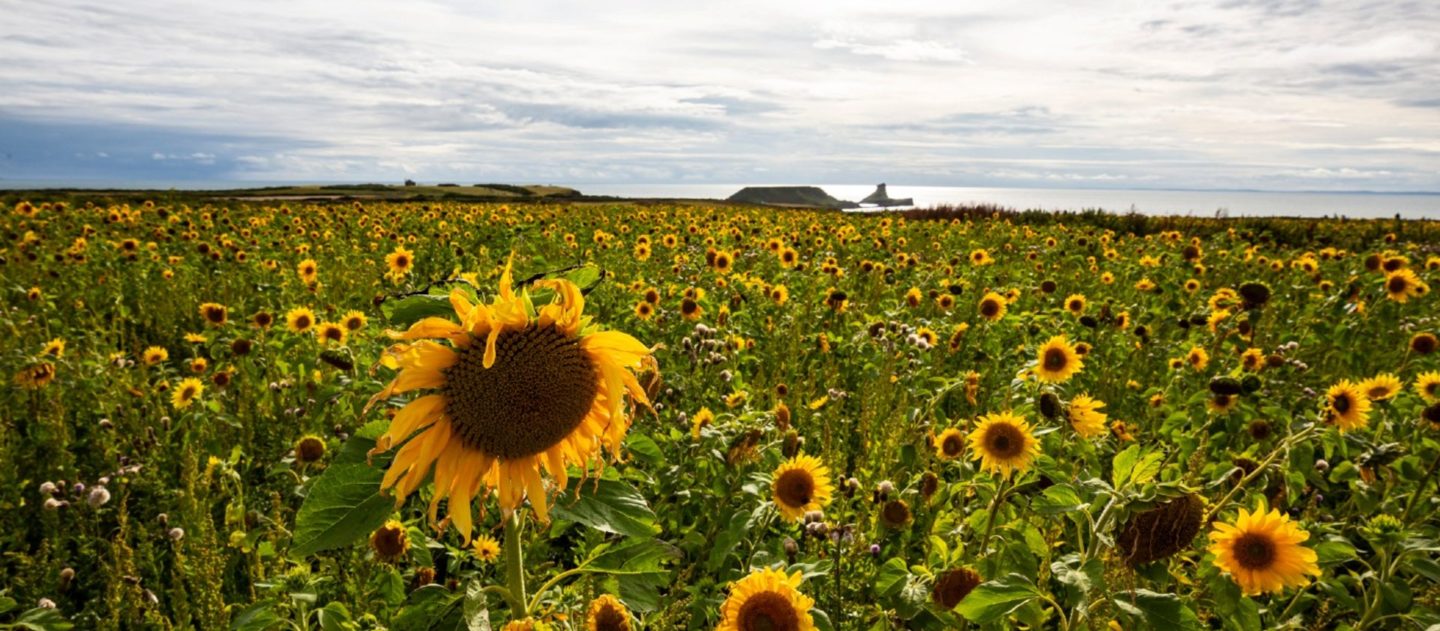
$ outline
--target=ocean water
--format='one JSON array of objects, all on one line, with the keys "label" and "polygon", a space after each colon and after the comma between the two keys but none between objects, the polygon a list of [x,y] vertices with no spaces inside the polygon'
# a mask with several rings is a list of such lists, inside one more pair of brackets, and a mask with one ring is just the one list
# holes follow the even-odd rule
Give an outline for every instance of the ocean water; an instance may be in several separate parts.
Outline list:
[{"label": "ocean water", "polygon": [[[1069,210],[1101,209],[1119,213],[1134,211],[1149,215],[1234,216],[1277,216],[1375,218],[1440,219],[1440,193],[1366,193],[1087,189],[998,188],[909,186],[887,185],[887,192],[891,198],[913,198],[916,206],[925,207],[940,204],[988,203],[1016,209]],[[578,187],[583,193],[631,197],[726,198],[744,185],[672,185],[627,185],[587,185]],[[858,201],[875,190],[873,185],[820,185],[826,192],[837,199]]]},{"label": "ocean water", "polygon": [[[1015,209],[1070,210],[1100,209],[1119,213],[1134,211],[1149,215],[1232,216],[1277,216],[1375,218],[1440,219],[1440,193],[1293,192],[1225,191],[1126,189],[1074,189],[907,186],[892,184],[886,188],[892,198],[913,198],[917,207],[945,204],[987,203]],[[90,188],[207,190],[303,184],[298,182],[262,181],[193,181],[59,180],[0,179],[0,189],[57,188]],[[742,188],[744,184],[558,184],[572,186],[586,194],[644,198],[724,199]],[[860,200],[874,191],[874,184],[819,185],[832,196],[844,200]],[[355,182],[321,182],[340,184]]]}]

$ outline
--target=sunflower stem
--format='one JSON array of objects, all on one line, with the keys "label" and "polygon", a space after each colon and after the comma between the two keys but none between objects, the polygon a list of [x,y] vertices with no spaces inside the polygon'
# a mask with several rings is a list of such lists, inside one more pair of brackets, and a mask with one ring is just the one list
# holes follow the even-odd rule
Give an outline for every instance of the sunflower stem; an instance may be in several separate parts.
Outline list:
[{"label": "sunflower stem", "polygon": [[520,619],[528,618],[529,612],[525,588],[523,550],[521,539],[521,532],[523,523],[521,511],[515,509],[505,522],[504,547],[504,554],[506,561],[507,588],[509,593],[509,603],[511,608]]},{"label": "sunflower stem", "polygon": [[1411,494],[1411,496],[1400,519],[1401,523],[1407,523],[1410,515],[1420,497],[1430,497],[1424,494],[1425,489],[1440,467],[1440,453],[1437,457],[1430,467],[1424,478],[1420,482]]}]

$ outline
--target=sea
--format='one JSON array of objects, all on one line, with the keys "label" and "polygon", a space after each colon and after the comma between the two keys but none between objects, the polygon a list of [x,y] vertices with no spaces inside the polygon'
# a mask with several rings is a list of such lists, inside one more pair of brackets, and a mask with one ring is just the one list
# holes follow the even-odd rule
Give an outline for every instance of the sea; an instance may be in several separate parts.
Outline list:
[{"label": "sea", "polygon": [[[910,186],[891,184],[886,187],[891,198],[913,198],[915,207],[927,207],[943,204],[992,204],[1007,208],[1073,211],[1096,209],[1118,213],[1136,212],[1149,215],[1226,216],[1269,216],[1440,219],[1440,193],[1425,192],[1408,193],[1222,190],[1013,188],[941,186]],[[115,189],[208,190],[312,184],[317,182],[245,181],[30,180],[0,178],[0,189],[71,188]],[[559,184],[573,187],[585,194],[641,198],[725,199],[746,184]],[[874,184],[819,184],[831,196],[844,200],[860,200],[874,191]],[[322,182],[318,184],[353,184],[361,182]]]}]

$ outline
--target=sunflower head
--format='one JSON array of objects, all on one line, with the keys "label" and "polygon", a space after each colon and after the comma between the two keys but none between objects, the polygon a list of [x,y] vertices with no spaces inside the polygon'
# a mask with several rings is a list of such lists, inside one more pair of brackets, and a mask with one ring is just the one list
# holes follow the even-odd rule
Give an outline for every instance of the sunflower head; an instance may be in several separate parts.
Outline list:
[{"label": "sunflower head", "polygon": [[797,590],[804,576],[798,571],[788,576],[782,571],[768,568],[753,573],[732,584],[730,594],[721,607],[722,619],[716,631],[813,631],[815,627],[809,610],[813,607],[815,601]]},{"label": "sunflower head", "polygon": [[403,442],[381,484],[401,502],[429,477],[436,481],[429,512],[434,521],[441,501],[446,501],[449,520],[467,541],[473,526],[472,500],[496,490],[502,511],[509,514],[528,497],[541,521],[548,520],[548,491],[540,472],[546,472],[557,488],[565,489],[571,465],[587,474],[600,460],[602,447],[617,455],[630,423],[625,398],[648,407],[648,398],[632,372],[649,360],[650,350],[625,333],[598,330],[583,314],[584,297],[577,285],[565,280],[540,280],[535,285],[552,296],[550,302],[538,308],[528,290],[515,291],[508,263],[501,277],[498,296],[490,303],[475,303],[467,292],[456,288],[449,296],[456,318],[427,317],[392,336],[401,342],[388,350],[385,364],[400,370],[393,381],[371,399],[370,405],[411,390],[431,390],[400,410],[372,453],[384,452]]},{"label": "sunflower head", "polygon": [[965,567],[946,571],[941,573],[936,577],[931,593],[932,601],[943,610],[950,610],[957,606],[966,596],[983,582],[981,575],[971,568]]},{"label": "sunflower head", "polygon": [[995,292],[988,292],[982,298],[978,304],[978,314],[987,321],[994,322],[998,321],[1004,317],[1007,309],[1007,302],[1005,297]]},{"label": "sunflower head", "polygon": [[1342,380],[1329,388],[1326,393],[1327,403],[1326,411],[1329,419],[1337,424],[1341,432],[1345,432],[1363,428],[1368,424],[1371,403],[1360,386],[1348,380]]},{"label": "sunflower head", "polygon": [[1104,435],[1107,429],[1107,415],[1098,410],[1105,407],[1105,403],[1082,393],[1071,400],[1068,410],[1068,417],[1072,427],[1081,437],[1087,439]]},{"label": "sunflower head", "polygon": [[936,456],[942,460],[952,460],[963,455],[965,447],[965,438],[963,432],[956,428],[947,428],[938,435],[935,439]]},{"label": "sunflower head", "polygon": [[312,463],[318,461],[325,455],[326,449],[325,441],[321,438],[313,435],[306,435],[297,441],[294,448],[296,460],[302,463]]},{"label": "sunflower head", "polygon": [[628,631],[632,628],[630,611],[620,601],[610,594],[603,594],[591,602],[587,610],[586,619],[586,631]]},{"label": "sunflower head", "polygon": [[378,559],[388,562],[398,560],[406,554],[410,547],[409,535],[404,525],[397,520],[390,520],[371,533],[370,544]]},{"label": "sunflower head", "polygon": [[1083,368],[1083,360],[1073,345],[1069,344],[1065,335],[1059,335],[1051,338],[1039,348],[1037,355],[1037,363],[1035,367],[1035,374],[1041,381],[1053,383],[1062,383],[1068,380]]},{"label": "sunflower head", "polygon": [[1200,530],[1204,513],[1204,502],[1198,495],[1189,494],[1167,501],[1155,507],[1132,516],[1122,527],[1116,541],[1126,560],[1131,566],[1135,567],[1166,558],[1189,547]]},{"label": "sunflower head", "polygon": [[488,535],[482,534],[475,537],[472,543],[472,549],[476,557],[484,563],[493,563],[499,558],[501,551],[500,546],[496,539]]},{"label": "sunflower head", "polygon": [[782,516],[788,521],[797,522],[809,511],[822,510],[829,502],[833,493],[833,488],[829,475],[829,471],[817,457],[802,454],[797,455],[779,466],[774,472],[772,485],[773,499]]},{"label": "sunflower head", "polygon": [[982,415],[979,425],[969,433],[971,459],[980,460],[982,470],[1009,476],[1016,471],[1025,472],[1039,452],[1039,441],[1033,436],[1029,423],[1023,418],[1010,412]]},{"label": "sunflower head", "polygon": [[1211,544],[1209,550],[1214,556],[1215,565],[1230,574],[1246,595],[1282,592],[1286,586],[1303,586],[1309,582],[1307,576],[1321,576],[1316,552],[1300,544],[1309,539],[1309,533],[1299,527],[1278,510],[1267,510],[1262,505],[1253,512],[1243,509],[1234,523],[1217,522],[1209,537]]}]

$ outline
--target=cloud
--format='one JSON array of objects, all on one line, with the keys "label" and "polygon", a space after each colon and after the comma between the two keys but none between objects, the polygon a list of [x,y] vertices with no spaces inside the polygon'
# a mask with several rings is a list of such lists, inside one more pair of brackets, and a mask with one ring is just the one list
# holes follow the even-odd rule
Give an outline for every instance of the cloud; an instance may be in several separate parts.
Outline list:
[{"label": "cloud", "polygon": [[1377,190],[1440,190],[1440,123],[1433,85],[1440,85],[1440,13],[1430,3],[1386,0],[1354,5],[1292,0],[1077,5],[1056,0],[1029,0],[979,11],[920,1],[775,4],[745,0],[719,5],[680,5],[649,0],[618,7],[551,2],[488,4],[427,0],[399,5],[372,0],[337,5],[319,0],[263,0],[244,6],[135,0],[122,9],[85,0],[35,4],[0,24],[0,172],[9,177],[133,177],[287,179],[605,182],[867,182],[981,185],[1327,188],[1358,185]]}]

